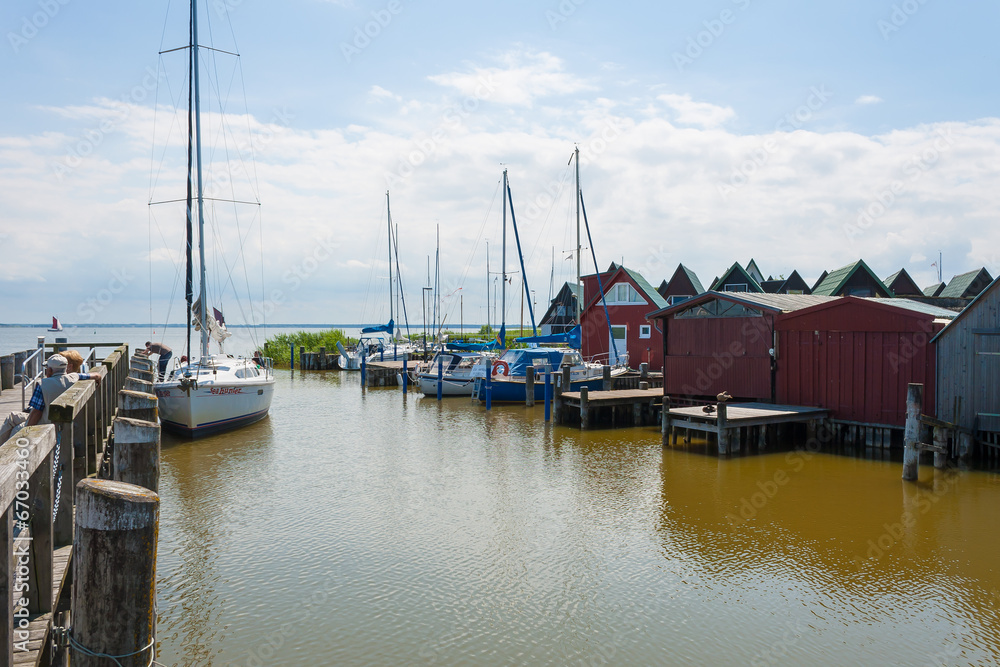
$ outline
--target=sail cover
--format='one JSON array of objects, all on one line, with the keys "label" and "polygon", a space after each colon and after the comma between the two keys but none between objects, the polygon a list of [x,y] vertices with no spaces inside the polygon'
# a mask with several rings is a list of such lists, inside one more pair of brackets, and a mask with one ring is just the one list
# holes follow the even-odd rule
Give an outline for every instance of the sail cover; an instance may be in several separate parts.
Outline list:
[{"label": "sail cover", "polygon": [[580,349],[581,343],[581,337],[580,326],[578,325],[566,333],[558,334],[554,334],[543,336],[521,337],[514,340],[519,343],[536,344],[553,344],[564,343],[575,349]]},{"label": "sail cover", "polygon": [[395,329],[394,320],[390,318],[388,324],[384,325],[368,327],[363,328],[361,332],[362,334],[385,333],[393,334]]}]

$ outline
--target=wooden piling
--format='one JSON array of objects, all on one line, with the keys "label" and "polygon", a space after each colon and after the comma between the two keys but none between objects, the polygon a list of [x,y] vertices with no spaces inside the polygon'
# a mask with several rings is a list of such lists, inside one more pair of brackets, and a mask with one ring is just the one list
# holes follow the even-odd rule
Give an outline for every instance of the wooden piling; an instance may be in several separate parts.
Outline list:
[{"label": "wooden piling", "polygon": [[670,407],[670,397],[665,395],[664,394],[661,412],[661,435],[663,439],[663,444],[667,446],[670,428],[670,417],[669,413]]},{"label": "wooden piling", "polygon": [[933,428],[933,445],[935,446],[934,455],[934,467],[937,469],[944,469],[947,464],[947,431],[943,428]]},{"label": "wooden piling", "polygon": [[649,382],[647,381],[640,381],[639,385],[639,389],[643,391],[645,391],[649,390]]},{"label": "wooden piling", "polygon": [[130,369],[128,373],[128,377],[137,379],[151,384],[155,382],[155,376],[153,372],[136,369]]},{"label": "wooden piling", "polygon": [[611,367],[608,365],[604,365],[602,368],[602,372],[603,380],[602,387],[604,391],[610,391],[613,389],[611,373]]},{"label": "wooden piling", "polygon": [[119,406],[118,413],[120,417],[158,423],[158,402],[156,397],[149,393],[127,390],[120,390],[119,395]]},{"label": "wooden piling", "polygon": [[717,404],[717,428],[718,450],[718,455],[725,455],[729,453],[730,447],[731,434],[727,424],[727,408],[725,403],[721,402]]},{"label": "wooden piling", "polygon": [[544,399],[544,421],[549,422],[551,418],[551,392],[552,388],[551,383],[551,372],[545,372]]},{"label": "wooden piling", "polygon": [[135,392],[139,392],[149,394],[153,394],[154,392],[153,382],[130,377],[125,380],[124,389]]},{"label": "wooden piling", "polygon": [[906,418],[904,434],[904,450],[902,479],[908,481],[914,481],[918,479],[919,456],[918,441],[920,417],[922,406],[923,384],[911,383],[908,386],[906,404]]},{"label": "wooden piling", "polygon": [[639,367],[640,373],[640,380],[644,380],[648,379],[649,369],[649,364],[646,362],[642,362]]},{"label": "wooden piling", "polygon": [[588,395],[589,391],[586,385],[583,385],[580,390],[580,409],[581,429],[585,429],[589,428],[590,415],[589,414],[589,397]]},{"label": "wooden piling", "polygon": [[326,350],[325,346],[321,346],[319,353],[319,370],[324,370],[324,371],[328,369],[328,364]]},{"label": "wooden piling", "polygon": [[13,389],[15,382],[14,378],[15,374],[15,368],[14,355],[11,354],[0,357],[0,390]]},{"label": "wooden piling", "polygon": [[534,407],[534,395],[535,373],[534,367],[529,365],[525,368],[526,373],[525,378],[525,392],[526,390],[525,405],[528,407]]},{"label": "wooden piling", "polygon": [[73,586],[71,606],[72,625],[70,655],[73,667],[106,667],[109,658],[94,655],[116,656],[117,663],[123,667],[146,667],[150,662],[154,639],[154,614],[156,557],[159,515],[159,498],[156,493],[141,487],[110,480],[84,479],[76,487],[76,520],[73,555]]},{"label": "wooden piling", "polygon": [[154,422],[121,417],[117,417],[114,422],[113,480],[144,487],[153,491],[158,491],[160,448],[160,425]]}]

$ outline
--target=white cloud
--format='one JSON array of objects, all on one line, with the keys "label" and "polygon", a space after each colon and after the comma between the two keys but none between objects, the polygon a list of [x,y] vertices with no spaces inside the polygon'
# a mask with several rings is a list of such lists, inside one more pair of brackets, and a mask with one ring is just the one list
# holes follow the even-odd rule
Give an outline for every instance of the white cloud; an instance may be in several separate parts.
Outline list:
[{"label": "white cloud", "polygon": [[550,53],[519,50],[506,53],[498,58],[502,66],[492,67],[470,65],[470,71],[448,73],[430,76],[429,80],[441,86],[454,89],[463,96],[513,106],[530,107],[538,98],[571,94],[595,89],[593,85],[565,71],[563,61]]},{"label": "white cloud", "polygon": [[881,103],[883,101],[880,97],[873,95],[863,95],[859,97],[854,101],[854,105],[872,105]]},{"label": "white cloud", "polygon": [[705,128],[711,128],[716,127],[735,117],[735,111],[730,107],[723,107],[709,103],[693,101],[690,95],[664,94],[656,98],[662,102],[676,113],[675,119],[678,123],[688,125],[698,125]]}]

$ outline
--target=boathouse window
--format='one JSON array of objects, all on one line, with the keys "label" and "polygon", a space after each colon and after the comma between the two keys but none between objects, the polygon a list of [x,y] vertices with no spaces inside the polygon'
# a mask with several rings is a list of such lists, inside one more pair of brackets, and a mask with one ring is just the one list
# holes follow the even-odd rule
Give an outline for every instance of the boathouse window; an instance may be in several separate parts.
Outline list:
[{"label": "boathouse window", "polygon": [[612,286],[608,294],[608,302],[617,304],[636,303],[646,303],[639,293],[628,283],[619,283]]},{"label": "boathouse window", "polygon": [[748,285],[745,283],[741,283],[739,284],[731,284],[725,285],[724,290],[728,292],[748,292]]},{"label": "boathouse window", "polygon": [[565,305],[561,304],[557,306],[556,311],[556,315],[561,317],[566,315],[566,310]]},{"label": "boathouse window", "polygon": [[668,296],[667,301],[668,305],[674,305],[690,299],[693,296],[689,295],[673,295],[669,297]]},{"label": "boathouse window", "polygon": [[651,338],[651,325],[640,325],[639,331],[639,335],[640,339]]},{"label": "boathouse window", "polygon": [[705,303],[690,307],[679,312],[675,315],[675,319],[734,317],[757,317],[762,316],[762,311],[741,304],[720,300],[714,300]]}]

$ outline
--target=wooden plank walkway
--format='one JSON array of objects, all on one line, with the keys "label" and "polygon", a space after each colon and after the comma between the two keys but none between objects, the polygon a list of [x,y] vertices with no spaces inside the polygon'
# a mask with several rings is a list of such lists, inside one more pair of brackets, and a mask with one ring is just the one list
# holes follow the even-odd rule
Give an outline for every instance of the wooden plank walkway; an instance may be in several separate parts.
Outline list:
[{"label": "wooden plank walkway", "polygon": [[[16,383],[13,389],[6,389],[0,392],[0,424],[12,412],[22,410],[22,396],[21,383]],[[30,396],[27,396],[25,401],[30,400]]]},{"label": "wooden plank walkway", "polygon": [[608,391],[562,392],[558,399],[559,403],[557,411],[561,423],[566,423],[574,419],[574,413],[578,414],[581,428],[586,429],[598,422],[600,415],[609,415],[611,426],[626,425],[640,426],[655,423],[656,417],[662,403],[662,391],[657,389],[621,389]]},{"label": "wooden plank walkway", "polygon": [[[26,651],[15,650],[13,654],[13,665],[18,667],[31,665],[38,667],[43,664],[41,660],[47,653],[43,650],[49,643],[49,630],[52,625],[53,613],[49,612],[42,614],[36,614],[29,617],[29,637]],[[57,609],[72,561],[72,545],[67,545],[55,550],[53,554],[53,608]]]},{"label": "wooden plank walkway", "polygon": [[[780,439],[780,429],[786,425],[799,423],[806,424],[812,434],[818,423],[829,418],[830,410],[812,407],[753,403],[719,403],[711,406],[668,407],[662,414],[662,430],[664,446],[671,441],[676,444],[679,430],[685,429],[685,442],[690,442],[690,431],[698,431],[716,435],[719,455],[738,453],[742,443],[756,442],[759,452],[767,448],[769,439]],[[705,407],[713,408],[706,412]]]}]

